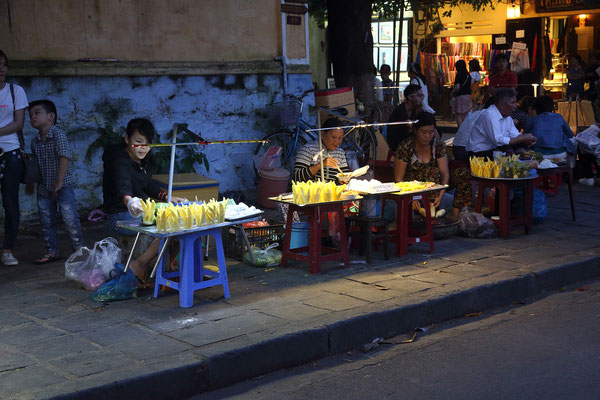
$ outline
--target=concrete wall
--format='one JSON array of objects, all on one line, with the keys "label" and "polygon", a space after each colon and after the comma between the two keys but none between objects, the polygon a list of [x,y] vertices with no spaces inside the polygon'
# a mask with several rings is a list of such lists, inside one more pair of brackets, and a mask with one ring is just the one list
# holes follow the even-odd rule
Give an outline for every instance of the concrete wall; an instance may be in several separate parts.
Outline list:
[{"label": "concrete wall", "polygon": [[[269,60],[281,53],[281,17],[279,0],[168,0],[0,0],[0,36],[2,40],[2,49],[14,60],[76,60],[82,58],[117,58],[123,61],[210,61]],[[301,26],[288,25],[288,51],[290,58],[306,58],[306,45],[304,19]]]},{"label": "concrete wall", "polygon": [[[167,140],[167,134],[172,128],[174,123],[188,123],[190,131],[201,132],[206,139],[254,139],[264,137],[270,129],[264,110],[265,104],[272,102],[281,89],[281,75],[229,75],[200,77],[180,76],[146,77],[67,77],[55,78],[43,77],[11,79],[23,86],[30,101],[45,98],[55,101],[59,116],[59,125],[67,134],[74,147],[72,165],[75,175],[77,199],[81,213],[102,204],[102,171],[101,150],[97,151],[89,162],[84,159],[90,145],[100,137],[99,130],[105,127],[122,133],[128,121],[135,117],[147,117],[154,123],[163,143]],[[213,145],[209,148],[193,148],[207,155],[210,164],[208,172],[202,164],[196,162],[188,172],[195,172],[219,181],[221,193],[228,190],[251,191],[255,189],[252,165],[252,155],[256,144],[240,144],[236,145]],[[289,75],[289,91],[298,94],[311,87],[310,74]],[[21,194],[21,207],[24,221],[37,218],[35,197]],[[35,134],[27,117],[24,132],[28,144]],[[186,155],[182,149],[178,154],[177,164],[182,168],[181,161]],[[112,106],[120,110],[114,119],[109,110]],[[314,98],[305,98],[307,105],[314,105]],[[168,149],[152,149],[153,152],[168,152]]]}]

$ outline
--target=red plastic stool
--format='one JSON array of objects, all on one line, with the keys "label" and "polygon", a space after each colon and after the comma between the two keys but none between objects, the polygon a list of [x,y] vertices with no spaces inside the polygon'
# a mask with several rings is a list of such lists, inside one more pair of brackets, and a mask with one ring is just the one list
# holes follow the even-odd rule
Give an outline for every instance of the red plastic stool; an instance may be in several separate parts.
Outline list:
[{"label": "red plastic stool", "polygon": [[558,174],[542,176],[538,177],[534,182],[535,187],[542,190],[546,194],[550,194],[557,195],[559,191],[558,192],[559,187],[563,184],[562,174],[558,172]]},{"label": "red plastic stool", "polygon": [[[385,209],[385,200],[388,199],[395,201],[397,205],[397,224],[396,229],[390,231],[389,234],[396,243],[396,256],[403,256],[407,254],[407,245],[415,243],[426,242],[430,242],[430,253],[434,251],[434,242],[432,228],[432,221],[431,217],[429,193],[424,193],[419,195],[401,194],[391,194],[383,196],[382,215]],[[422,200],[426,213],[425,224],[426,222],[426,232],[419,232],[412,229],[412,201]]]},{"label": "red plastic stool", "polygon": [[[322,261],[330,261],[340,259],[344,259],[344,266],[348,268],[349,262],[346,233],[344,218],[344,211],[343,202],[337,202],[328,204],[314,205],[311,204],[300,206],[293,204],[289,204],[288,216],[287,218],[284,243],[282,254],[281,267],[285,267],[288,259],[304,261],[309,263],[309,271],[312,275],[320,273],[320,265]],[[292,249],[290,249],[290,242],[293,217],[293,211],[307,215],[309,219],[309,246]],[[322,221],[326,216],[330,212],[338,213],[338,230],[340,234],[340,248],[338,249],[321,246]],[[308,252],[308,255],[300,254]]]}]

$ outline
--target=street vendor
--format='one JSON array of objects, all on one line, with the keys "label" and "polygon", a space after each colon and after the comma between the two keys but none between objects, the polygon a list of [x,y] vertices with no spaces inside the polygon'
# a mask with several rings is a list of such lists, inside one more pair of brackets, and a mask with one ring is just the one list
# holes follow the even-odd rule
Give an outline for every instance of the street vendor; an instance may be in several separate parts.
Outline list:
[{"label": "street vendor", "polygon": [[494,104],[482,112],[474,123],[473,128],[468,140],[466,148],[470,156],[487,157],[491,160],[493,159],[493,151],[501,147],[527,147],[535,144],[536,140],[535,136],[528,134],[520,134],[515,126],[511,115],[516,107],[516,94],[513,88],[498,88],[494,97]]},{"label": "street vendor", "polygon": [[[155,128],[149,120],[140,118],[130,120],[126,129],[126,134],[122,143],[107,146],[103,155],[104,168],[103,181],[103,187],[104,205],[108,218],[109,225],[112,231],[122,236],[133,236],[134,232],[117,227],[117,221],[123,221],[140,220],[142,213],[141,199],[152,198],[162,201],[167,201],[167,193],[161,190],[152,180],[152,160],[149,146],[143,146],[151,143],[155,135]],[[143,281],[150,262],[158,253],[158,240],[155,240],[138,259],[131,261],[130,266],[137,278]],[[172,202],[180,202],[185,199],[171,197]]]},{"label": "street vendor", "polygon": [[[349,175],[350,171],[347,161],[345,151],[339,147],[344,137],[344,130],[341,128],[342,124],[337,118],[329,118],[324,122],[322,127],[327,129],[322,132],[323,165],[325,181],[334,181],[339,184],[348,182],[347,181],[336,177],[340,171]],[[293,180],[298,182],[302,181],[321,180],[321,172],[320,148],[318,140],[312,142],[308,143],[299,150],[295,161],[293,175]]]},{"label": "street vendor", "polygon": [[[433,182],[438,184],[445,185],[449,183],[449,177],[448,160],[445,147],[444,142],[435,138],[435,117],[431,114],[426,112],[422,112],[416,116],[418,121],[413,125],[413,135],[402,142],[398,147],[394,164],[395,182],[418,180],[424,182]],[[446,190],[441,190],[438,194],[436,198],[432,200],[432,204],[437,208],[439,205]]]}]

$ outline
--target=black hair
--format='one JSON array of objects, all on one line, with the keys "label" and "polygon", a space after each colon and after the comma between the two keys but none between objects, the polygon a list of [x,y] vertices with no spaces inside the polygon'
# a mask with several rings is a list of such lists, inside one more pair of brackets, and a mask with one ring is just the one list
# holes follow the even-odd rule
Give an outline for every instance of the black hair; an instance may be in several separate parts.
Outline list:
[{"label": "black hair", "polygon": [[424,75],[422,73],[421,67],[419,63],[415,62],[414,62],[409,65],[409,71],[417,75],[424,81],[425,79]]},{"label": "black hair", "polygon": [[478,60],[474,58],[475,59],[471,59],[468,64],[469,66],[469,70],[472,71],[480,71],[481,69],[480,65]]},{"label": "black hair", "polygon": [[29,109],[31,110],[33,107],[40,106],[48,113],[54,113],[55,117],[54,124],[56,124],[58,118],[57,111],[55,104],[51,101],[46,99],[41,99],[43,100],[36,100],[29,103]]},{"label": "black hair", "polygon": [[4,50],[3,52],[0,48],[0,57],[4,58],[7,64],[8,64],[8,58],[4,52]]},{"label": "black hair", "polygon": [[147,139],[148,143],[152,143],[156,132],[154,127],[152,123],[148,119],[142,118],[137,118],[130,120],[126,128],[126,134],[129,139],[137,131]]},{"label": "black hair", "polygon": [[436,122],[435,117],[433,114],[426,112],[423,111],[416,115],[415,119],[419,120],[414,124],[413,125],[415,132],[421,127],[423,126],[427,126],[431,125],[436,126]]},{"label": "black hair", "polygon": [[325,121],[322,125],[322,128],[335,128],[343,126],[342,122],[337,118],[333,117],[326,119]]},{"label": "black hair", "polygon": [[384,70],[386,70],[390,72],[391,72],[391,69],[390,65],[386,64],[382,64],[380,67],[380,72]]},{"label": "black hair", "polygon": [[374,70],[374,74],[377,75],[378,73],[377,67],[374,65],[373,66]]},{"label": "black hair", "polygon": [[467,68],[466,63],[464,60],[460,59],[455,62],[455,67],[457,74],[464,74],[468,75],[468,71]]},{"label": "black hair", "polygon": [[573,58],[577,60],[577,62],[581,65],[583,65],[583,61],[582,57],[578,54],[572,54],[574,55],[570,55],[569,58]]},{"label": "black hair", "polygon": [[535,108],[536,98],[529,96],[524,96],[521,100],[519,105],[518,108],[522,111],[526,113],[528,112],[529,108]]},{"label": "black hair", "polygon": [[417,92],[417,91],[421,90],[421,86],[414,84],[408,84],[404,90],[404,97],[406,98],[412,94]]},{"label": "black hair", "polygon": [[505,101],[510,98],[515,97],[516,97],[516,93],[514,89],[512,88],[498,88],[496,91],[494,98],[494,104],[498,105],[499,104]]},{"label": "black hair", "polygon": [[500,60],[502,59],[506,61],[508,64],[509,60],[506,54],[502,53],[501,53],[497,55],[496,55],[494,59],[494,63],[496,63]]},{"label": "black hair", "polygon": [[536,99],[535,104],[535,109],[537,114],[541,114],[547,112],[553,112],[554,110],[554,102],[552,98],[547,95],[543,95]]}]

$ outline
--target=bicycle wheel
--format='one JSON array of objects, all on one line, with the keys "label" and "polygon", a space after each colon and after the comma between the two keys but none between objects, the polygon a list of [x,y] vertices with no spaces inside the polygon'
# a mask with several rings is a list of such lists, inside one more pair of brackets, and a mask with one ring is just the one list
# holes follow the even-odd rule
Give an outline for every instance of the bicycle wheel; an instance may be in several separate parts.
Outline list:
[{"label": "bicycle wheel", "polygon": [[[281,156],[280,158],[281,164],[280,168],[284,168],[290,172],[290,177],[292,176],[294,163],[297,150],[307,142],[298,132],[280,131],[266,136],[263,140],[268,140],[268,143],[259,143],[255,149],[254,155],[254,159],[257,160],[261,159],[270,148],[274,146],[278,146],[282,148]],[[256,161],[255,160],[254,167],[256,181],[258,181],[259,177]]]},{"label": "bicycle wheel", "polygon": [[373,169],[376,156],[377,140],[374,134],[369,127],[354,128],[350,133],[345,136],[342,142],[341,146],[346,153],[348,160],[355,159],[357,160],[359,167],[369,165]]}]

